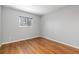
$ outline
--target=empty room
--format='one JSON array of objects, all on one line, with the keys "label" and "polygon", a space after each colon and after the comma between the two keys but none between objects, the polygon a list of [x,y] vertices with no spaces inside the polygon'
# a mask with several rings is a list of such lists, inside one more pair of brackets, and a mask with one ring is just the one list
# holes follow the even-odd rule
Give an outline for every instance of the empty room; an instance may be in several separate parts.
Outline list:
[{"label": "empty room", "polygon": [[79,54],[79,5],[0,5],[0,54]]}]

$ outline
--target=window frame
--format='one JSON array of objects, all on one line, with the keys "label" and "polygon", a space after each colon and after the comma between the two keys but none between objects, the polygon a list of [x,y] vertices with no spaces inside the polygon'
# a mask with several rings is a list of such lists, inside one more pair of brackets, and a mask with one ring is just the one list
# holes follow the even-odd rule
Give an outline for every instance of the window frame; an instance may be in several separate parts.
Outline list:
[{"label": "window frame", "polygon": [[[32,17],[26,16],[28,17],[24,16],[19,16],[19,27],[32,27]],[[29,23],[27,23],[27,21],[30,22],[30,26]],[[24,24],[24,22],[22,21],[25,21],[26,24]],[[23,20],[23,19],[24,19],[24,20]]]}]

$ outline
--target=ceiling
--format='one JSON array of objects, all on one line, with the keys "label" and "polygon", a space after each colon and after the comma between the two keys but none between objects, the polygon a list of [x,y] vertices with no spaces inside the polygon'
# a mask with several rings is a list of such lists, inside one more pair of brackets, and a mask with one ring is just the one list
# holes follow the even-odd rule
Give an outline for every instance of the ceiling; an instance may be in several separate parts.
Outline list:
[{"label": "ceiling", "polygon": [[39,15],[44,15],[48,13],[56,10],[57,9],[64,7],[64,5],[5,5],[5,7],[8,7],[20,10],[32,13]]}]

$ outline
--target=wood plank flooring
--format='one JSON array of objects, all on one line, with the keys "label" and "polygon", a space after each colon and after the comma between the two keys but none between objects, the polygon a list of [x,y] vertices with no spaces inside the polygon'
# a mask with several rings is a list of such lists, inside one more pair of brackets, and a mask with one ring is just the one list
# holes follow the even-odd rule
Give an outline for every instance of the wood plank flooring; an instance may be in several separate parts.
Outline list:
[{"label": "wood plank flooring", "polygon": [[79,53],[79,49],[74,48],[66,45],[61,44],[57,42],[49,40],[44,38],[39,37],[37,38],[31,39],[17,42],[3,45],[0,49],[1,49],[0,52],[2,54],[78,54]]}]

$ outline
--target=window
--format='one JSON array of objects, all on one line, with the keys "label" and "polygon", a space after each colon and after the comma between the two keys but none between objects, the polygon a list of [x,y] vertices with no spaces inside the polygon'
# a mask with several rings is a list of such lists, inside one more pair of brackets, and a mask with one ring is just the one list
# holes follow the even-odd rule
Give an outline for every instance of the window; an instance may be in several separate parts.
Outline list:
[{"label": "window", "polygon": [[33,18],[29,17],[19,16],[19,26],[21,27],[25,27],[33,25],[31,23],[31,19]]}]

